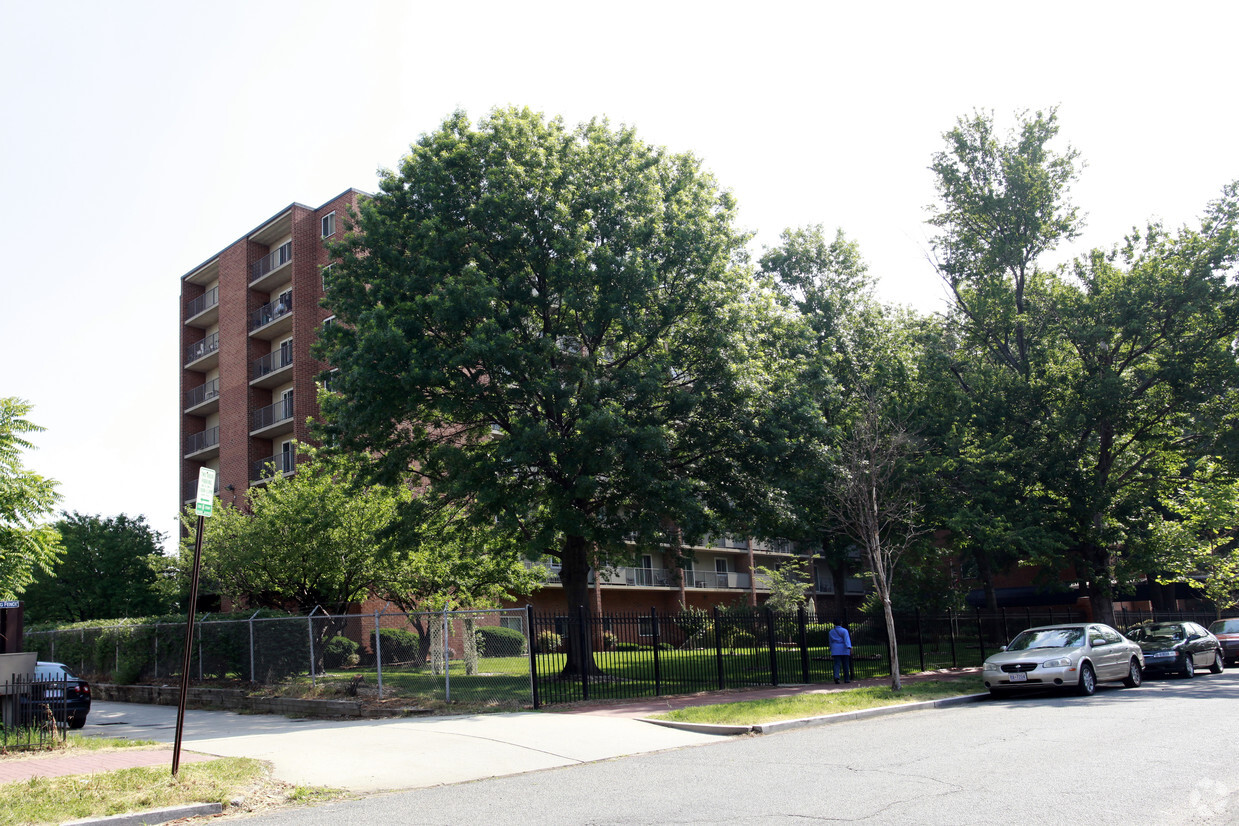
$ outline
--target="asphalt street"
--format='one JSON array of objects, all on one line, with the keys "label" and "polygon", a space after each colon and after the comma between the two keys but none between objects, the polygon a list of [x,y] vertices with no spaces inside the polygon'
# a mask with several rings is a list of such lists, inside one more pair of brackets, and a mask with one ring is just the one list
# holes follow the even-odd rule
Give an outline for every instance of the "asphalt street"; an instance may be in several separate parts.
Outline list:
[{"label": "asphalt street", "polygon": [[821,821],[875,824],[1035,824],[1239,823],[1239,778],[1234,768],[1239,742],[1239,669],[1218,675],[1148,681],[1139,689],[1103,687],[1091,698],[1045,695],[1010,698],[756,737],[733,738],[704,745],[460,784],[370,796],[363,799],[233,819],[263,826],[397,822],[403,824],[711,824],[796,824]]}]

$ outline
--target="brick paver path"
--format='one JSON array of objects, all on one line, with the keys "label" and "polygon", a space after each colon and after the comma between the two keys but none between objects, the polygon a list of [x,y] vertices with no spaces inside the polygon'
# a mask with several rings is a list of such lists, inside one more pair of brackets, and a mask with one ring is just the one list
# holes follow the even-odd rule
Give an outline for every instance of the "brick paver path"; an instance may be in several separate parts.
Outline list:
[{"label": "brick paver path", "polygon": [[[172,748],[152,749],[126,749],[90,752],[71,756],[42,756],[12,755],[0,756],[0,784],[28,780],[33,777],[54,777],[105,772],[136,767],[171,766]],[[213,760],[215,756],[181,750],[181,764]]]}]

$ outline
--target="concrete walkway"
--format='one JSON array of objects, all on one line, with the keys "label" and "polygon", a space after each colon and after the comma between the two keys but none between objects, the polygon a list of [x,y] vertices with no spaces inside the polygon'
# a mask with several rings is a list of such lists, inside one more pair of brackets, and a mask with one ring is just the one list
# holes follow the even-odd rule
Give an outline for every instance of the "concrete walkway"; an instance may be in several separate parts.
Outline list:
[{"label": "concrete walkway", "polygon": [[[714,742],[724,736],[652,725],[638,718],[677,708],[806,693],[825,693],[859,686],[886,684],[885,680],[865,680],[848,686],[818,684],[717,692],[642,700],[555,707],[553,711],[368,720],[322,720],[198,710],[186,711],[182,762],[218,756],[249,757],[271,762],[276,777],[292,784],[341,788],[360,793],[425,787],[520,773]],[[70,758],[32,756],[0,759],[0,782],[61,775],[107,771],[133,766],[171,764],[171,748],[97,752]],[[175,707],[106,702],[95,702],[83,734],[153,740],[171,744],[175,737]],[[910,682],[944,675],[928,674],[905,679]]]}]

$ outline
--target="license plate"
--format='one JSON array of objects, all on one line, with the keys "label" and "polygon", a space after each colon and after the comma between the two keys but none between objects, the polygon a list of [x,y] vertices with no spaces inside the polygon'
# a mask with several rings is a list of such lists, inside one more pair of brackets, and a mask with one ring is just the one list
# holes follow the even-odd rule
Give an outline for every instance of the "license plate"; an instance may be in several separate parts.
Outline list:
[{"label": "license plate", "polygon": [[60,698],[64,696],[62,689],[46,689],[44,692],[44,698]]},{"label": "license plate", "polygon": [[1009,681],[1014,683],[1015,682],[1026,682],[1028,679],[1028,674],[1020,672],[1016,672],[1009,675]]}]

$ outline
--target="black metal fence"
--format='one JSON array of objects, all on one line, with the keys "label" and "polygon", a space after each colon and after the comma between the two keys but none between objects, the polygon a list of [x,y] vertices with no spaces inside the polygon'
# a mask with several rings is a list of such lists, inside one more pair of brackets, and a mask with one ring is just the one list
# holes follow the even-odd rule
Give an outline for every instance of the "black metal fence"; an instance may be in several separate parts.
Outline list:
[{"label": "black metal fence", "polygon": [[[559,615],[536,614],[529,610],[535,706],[584,700],[627,699],[751,686],[799,684],[830,681],[834,672],[827,636],[834,624],[818,622],[804,613],[777,613],[767,609],[694,611],[674,613],[614,613],[595,615],[586,609]],[[900,614],[894,625],[903,674],[952,667],[977,666],[1024,627],[1083,620],[1079,611],[1062,609],[1023,609],[1007,613],[951,612],[942,615]],[[890,647],[883,617],[866,617],[849,625],[853,645],[852,666],[856,680],[891,675]]]},{"label": "black metal fence", "polygon": [[28,676],[9,674],[0,684],[0,746],[5,750],[25,750],[46,748],[54,741],[64,741],[67,728],[80,728],[85,718],[78,681],[65,679],[33,679]]}]

